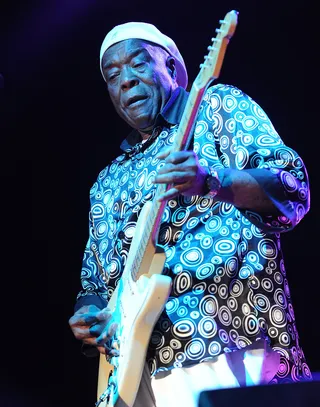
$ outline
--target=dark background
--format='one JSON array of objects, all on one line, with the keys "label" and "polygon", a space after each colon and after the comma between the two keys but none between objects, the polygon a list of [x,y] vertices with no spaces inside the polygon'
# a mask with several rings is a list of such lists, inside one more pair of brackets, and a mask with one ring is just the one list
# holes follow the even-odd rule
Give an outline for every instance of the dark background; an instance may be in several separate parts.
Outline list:
[{"label": "dark background", "polygon": [[267,1],[161,1],[42,0],[25,2],[18,6],[16,2],[2,0],[0,8],[0,110],[1,240],[1,386],[0,404],[6,406],[66,406],[89,407],[95,403],[97,359],[86,359],[80,352],[80,345],[73,337],[68,325],[77,293],[80,288],[79,278],[83,251],[87,238],[89,190],[99,172],[118,151],[118,145],[128,132],[128,127],[117,118],[108,98],[106,87],[99,70],[99,50],[104,36],[114,25],[130,21],[149,21],[175,40],[188,66],[190,84],[194,80],[215,30],[227,12],[233,9],[240,11],[238,27],[227,51],[219,81],[237,86],[251,96],[265,109],[285,143],[298,151],[306,163],[311,183],[311,211],[295,230],[283,236],[283,249],[301,342],[312,372],[320,371],[318,306],[319,300],[318,229],[317,209],[319,205],[317,171],[318,110],[316,88],[318,77],[315,61],[318,53],[316,11],[311,2]]}]

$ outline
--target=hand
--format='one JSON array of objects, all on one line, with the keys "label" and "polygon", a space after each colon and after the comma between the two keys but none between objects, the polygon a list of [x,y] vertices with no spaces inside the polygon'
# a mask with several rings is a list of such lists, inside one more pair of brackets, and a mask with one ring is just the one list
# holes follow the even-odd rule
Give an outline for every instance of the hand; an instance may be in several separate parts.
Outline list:
[{"label": "hand", "polygon": [[167,150],[157,155],[157,158],[161,159],[165,159],[165,165],[159,169],[158,174],[155,178],[154,183],[165,184],[170,184],[171,186],[163,195],[159,197],[159,201],[169,200],[179,195],[180,194],[186,196],[203,195],[204,191],[205,179],[208,174],[208,172],[205,167],[201,166],[195,153],[191,151],[170,152],[170,150]]},{"label": "hand", "polygon": [[81,307],[69,320],[69,324],[76,338],[83,341],[83,343],[96,346],[101,353],[113,356],[118,356],[118,350],[107,347],[107,343],[111,340],[117,329],[118,324],[112,321],[112,315],[109,308],[100,309],[94,305],[90,305]]}]

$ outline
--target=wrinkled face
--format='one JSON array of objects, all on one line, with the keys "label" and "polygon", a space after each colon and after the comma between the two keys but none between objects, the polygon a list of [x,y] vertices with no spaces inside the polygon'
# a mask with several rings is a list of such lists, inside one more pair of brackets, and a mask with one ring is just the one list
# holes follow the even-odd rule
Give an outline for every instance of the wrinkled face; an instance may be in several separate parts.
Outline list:
[{"label": "wrinkled face", "polygon": [[103,74],[106,80],[110,97],[115,108],[120,117],[126,121],[130,126],[138,130],[143,134],[151,131],[153,125],[157,115],[165,105],[169,98],[173,89],[178,86],[176,82],[174,60],[166,51],[161,48],[139,39],[129,39],[115,44],[105,52],[102,61]]}]

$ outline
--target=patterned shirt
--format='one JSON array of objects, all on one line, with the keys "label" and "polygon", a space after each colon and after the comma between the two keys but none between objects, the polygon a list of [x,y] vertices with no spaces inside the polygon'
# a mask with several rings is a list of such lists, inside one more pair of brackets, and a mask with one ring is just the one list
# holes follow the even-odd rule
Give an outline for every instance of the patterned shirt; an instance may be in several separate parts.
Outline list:
[{"label": "patterned shirt", "polygon": [[[208,88],[201,103],[195,127],[192,147],[203,166],[248,170],[259,182],[277,209],[272,213],[260,213],[235,207],[218,199],[198,196],[188,197],[180,196],[167,202],[162,219],[158,242],[165,250],[166,261],[163,273],[172,277],[172,290],[164,310],[153,330],[147,354],[147,358],[152,375],[160,371],[193,364],[209,360],[222,353],[235,351],[263,338],[268,341],[272,348],[280,353],[281,359],[278,375],[278,381],[284,378],[295,380],[311,377],[300,346],[280,242],[280,233],[292,229],[304,216],[309,209],[308,176],[302,160],[297,153],[283,143],[265,112],[254,100],[237,88],[229,85],[219,84]],[[86,304],[106,305],[120,277],[125,264],[139,214],[145,202],[154,198],[155,188],[152,180],[163,163],[155,156],[164,148],[171,146],[188,95],[182,88],[178,88],[159,117],[152,135],[145,143],[128,138],[121,146],[126,150],[100,173],[90,192],[90,236],[85,250],[81,277],[83,290],[78,295],[76,309]],[[268,176],[261,169],[269,170]]]}]

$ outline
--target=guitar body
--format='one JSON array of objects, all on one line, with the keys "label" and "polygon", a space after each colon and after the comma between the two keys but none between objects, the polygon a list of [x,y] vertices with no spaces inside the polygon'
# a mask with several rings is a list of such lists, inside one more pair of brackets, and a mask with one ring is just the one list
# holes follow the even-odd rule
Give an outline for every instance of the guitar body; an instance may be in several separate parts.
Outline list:
[{"label": "guitar body", "polygon": [[[132,263],[128,261],[115,291],[108,305],[111,309],[114,320],[119,323],[116,335],[120,343],[119,356],[111,359],[110,364],[105,363],[100,368],[99,377],[98,390],[108,387],[110,393],[104,407],[132,407],[136,397],[145,363],[146,353],[153,328],[165,306],[171,290],[171,277],[161,275],[165,260],[165,253],[155,253],[155,247],[150,243],[147,248],[150,252],[147,256],[150,261],[149,268],[145,265],[146,271],[148,268],[148,273],[140,275],[137,281],[133,281],[130,274]],[[134,237],[129,251],[128,258],[134,260],[139,249],[143,228],[151,206],[146,202],[141,212],[137,223]],[[109,366],[109,373],[105,374]],[[109,378],[110,370],[112,374]]]}]

